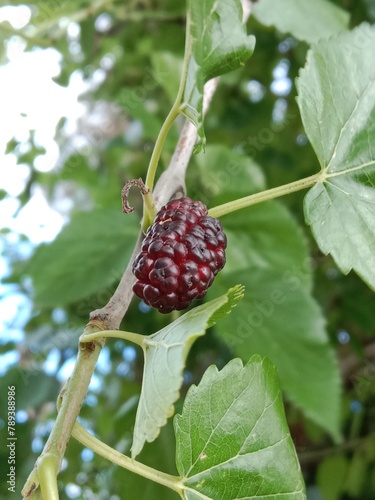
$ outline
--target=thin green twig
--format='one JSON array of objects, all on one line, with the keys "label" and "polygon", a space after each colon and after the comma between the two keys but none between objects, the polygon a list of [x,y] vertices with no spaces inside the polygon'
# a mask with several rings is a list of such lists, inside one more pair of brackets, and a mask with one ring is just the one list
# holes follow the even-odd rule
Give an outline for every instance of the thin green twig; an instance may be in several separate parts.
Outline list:
[{"label": "thin green twig", "polygon": [[119,452],[101,441],[88,432],[82,425],[76,422],[72,432],[72,436],[85,446],[89,448],[101,456],[122,467],[128,470],[174,490],[182,496],[182,494],[184,487],[180,477],[175,476],[159,471],[141,463]]}]

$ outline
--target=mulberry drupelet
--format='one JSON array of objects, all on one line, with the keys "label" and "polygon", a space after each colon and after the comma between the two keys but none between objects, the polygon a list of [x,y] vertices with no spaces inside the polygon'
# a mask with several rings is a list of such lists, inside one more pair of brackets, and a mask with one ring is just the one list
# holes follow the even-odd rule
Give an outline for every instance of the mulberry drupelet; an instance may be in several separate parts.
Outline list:
[{"label": "mulberry drupelet", "polygon": [[133,272],[137,279],[133,287],[133,292],[147,304],[157,309],[162,313],[168,313],[174,310],[182,310],[187,308],[193,300],[204,297],[215,276],[225,266],[225,258],[226,238],[220,221],[207,215],[207,207],[202,203],[186,197],[173,200],[166,204],[158,213],[153,224],[148,229],[140,251],[133,264]]}]

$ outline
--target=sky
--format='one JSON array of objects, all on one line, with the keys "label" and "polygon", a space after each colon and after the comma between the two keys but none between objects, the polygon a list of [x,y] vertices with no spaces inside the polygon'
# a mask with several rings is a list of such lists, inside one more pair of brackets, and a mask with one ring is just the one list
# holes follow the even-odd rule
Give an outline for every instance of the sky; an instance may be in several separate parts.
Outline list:
[{"label": "sky", "polygon": [[[26,51],[25,42],[19,37],[13,35],[6,47],[6,54],[9,62],[0,67],[0,188],[8,192],[9,196],[2,201],[0,207],[0,225],[25,234],[34,244],[53,240],[64,222],[60,214],[49,207],[41,190],[36,188],[29,202],[22,210],[18,211],[19,206],[15,197],[23,191],[31,173],[30,165],[19,163],[17,157],[26,153],[31,149],[30,138],[33,133],[35,145],[46,151],[35,158],[34,168],[41,172],[52,171],[58,159],[59,147],[55,140],[56,127],[60,119],[65,116],[71,121],[78,119],[85,111],[84,106],[78,102],[78,96],[86,89],[83,80],[77,75],[69,82],[69,86],[65,88],[54,82],[53,78],[59,75],[61,66],[61,54],[53,48]],[[14,27],[21,27],[21,20],[26,24],[29,20],[23,8],[2,7],[0,11],[0,21],[6,12]],[[7,144],[14,137],[19,143],[14,153],[5,154]]]},{"label": "sky", "polygon": [[[34,168],[41,172],[53,171],[59,156],[59,148],[55,138],[56,128],[62,117],[66,117],[66,123],[73,133],[78,119],[85,113],[85,107],[77,98],[89,87],[78,72],[73,75],[67,87],[63,87],[54,82],[53,78],[59,75],[61,67],[61,54],[53,48],[26,51],[26,45],[22,37],[12,36],[6,45],[6,54],[7,62],[0,67],[0,189],[8,193],[0,200],[0,228],[10,230],[2,234],[0,241],[0,277],[5,278],[10,272],[9,262],[3,252],[7,249],[14,247],[21,256],[27,257],[36,245],[53,240],[67,221],[67,217],[49,205],[41,186],[34,186],[30,199],[22,209],[17,196],[23,192],[31,174],[31,165],[17,161],[20,157],[30,151],[32,134],[35,143],[43,152],[35,159]],[[0,343],[4,344],[10,340],[20,342],[23,338],[23,328],[30,316],[32,308],[31,301],[13,285],[0,284]],[[30,20],[30,10],[27,6],[12,7],[0,7],[0,23],[7,19],[15,30],[24,27]],[[18,360],[18,353],[12,350],[1,361],[2,371]],[[20,143],[13,152],[6,154],[7,143],[13,138]],[[24,234],[28,239],[20,237]]]}]

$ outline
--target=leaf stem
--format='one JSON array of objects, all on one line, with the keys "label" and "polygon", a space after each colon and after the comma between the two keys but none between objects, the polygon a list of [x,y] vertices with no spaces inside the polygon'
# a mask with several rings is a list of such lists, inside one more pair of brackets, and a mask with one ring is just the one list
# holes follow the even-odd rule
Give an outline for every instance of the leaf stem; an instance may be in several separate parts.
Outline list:
[{"label": "leaf stem", "polygon": [[207,212],[211,217],[218,218],[222,216],[252,205],[279,197],[304,189],[308,188],[319,182],[324,182],[324,177],[322,172],[313,175],[284,185],[257,193],[214,207]]},{"label": "leaf stem", "polygon": [[136,333],[118,330],[105,330],[101,331],[87,334],[83,333],[79,339],[79,343],[88,343],[101,338],[117,338],[129,341],[138,345],[142,347],[144,346],[144,342],[147,336],[138,334]]},{"label": "leaf stem", "polygon": [[[151,191],[153,190],[157,168],[163,147],[168,133],[177,116],[181,113],[181,103],[188,73],[188,67],[192,49],[192,44],[190,30],[189,28],[190,22],[189,16],[187,17],[186,32],[185,50],[184,57],[183,66],[180,83],[177,95],[174,103],[160,130],[154,146],[147,172],[145,183],[146,187]],[[154,215],[150,211],[145,199],[143,207],[144,218],[143,216],[142,228],[144,232],[153,221]]]},{"label": "leaf stem", "polygon": [[152,468],[126,456],[101,441],[92,435],[80,424],[76,422],[73,429],[72,434],[75,439],[101,456],[122,467],[128,470],[169,488],[182,495],[184,488],[180,477],[170,475]]},{"label": "leaf stem", "polygon": [[[153,150],[148,169],[145,183],[146,187],[152,191],[154,184],[156,172],[162,150],[169,130],[175,119],[179,113],[179,102],[176,100],[160,130]],[[153,223],[154,215],[150,210],[149,204],[144,199],[143,208],[143,215],[142,228],[144,232]]]},{"label": "leaf stem", "polygon": [[38,475],[40,483],[40,488],[43,499],[54,500],[59,500],[59,495],[57,485],[57,479],[58,467],[57,458],[54,454],[46,453],[42,458],[39,464]]},{"label": "leaf stem", "polygon": [[151,190],[153,189],[156,171],[161,153],[167,134],[176,117],[178,116],[179,112],[179,101],[176,100],[170,111],[167,116],[160,130],[157,138],[155,144],[150,161],[148,169],[145,183],[146,187]]}]

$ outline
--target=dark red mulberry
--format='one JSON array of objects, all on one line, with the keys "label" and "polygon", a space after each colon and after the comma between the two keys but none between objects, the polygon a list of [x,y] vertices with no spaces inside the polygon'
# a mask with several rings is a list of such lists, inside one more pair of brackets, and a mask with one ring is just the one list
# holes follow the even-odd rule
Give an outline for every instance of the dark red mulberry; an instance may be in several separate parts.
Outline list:
[{"label": "dark red mulberry", "polygon": [[193,300],[204,297],[215,276],[225,266],[225,258],[226,238],[220,221],[207,215],[207,207],[199,201],[195,202],[188,197],[173,200],[166,204],[158,213],[153,224],[148,229],[140,251],[133,264],[133,272],[137,279],[133,287],[134,293],[146,303],[164,313],[187,308]]}]

